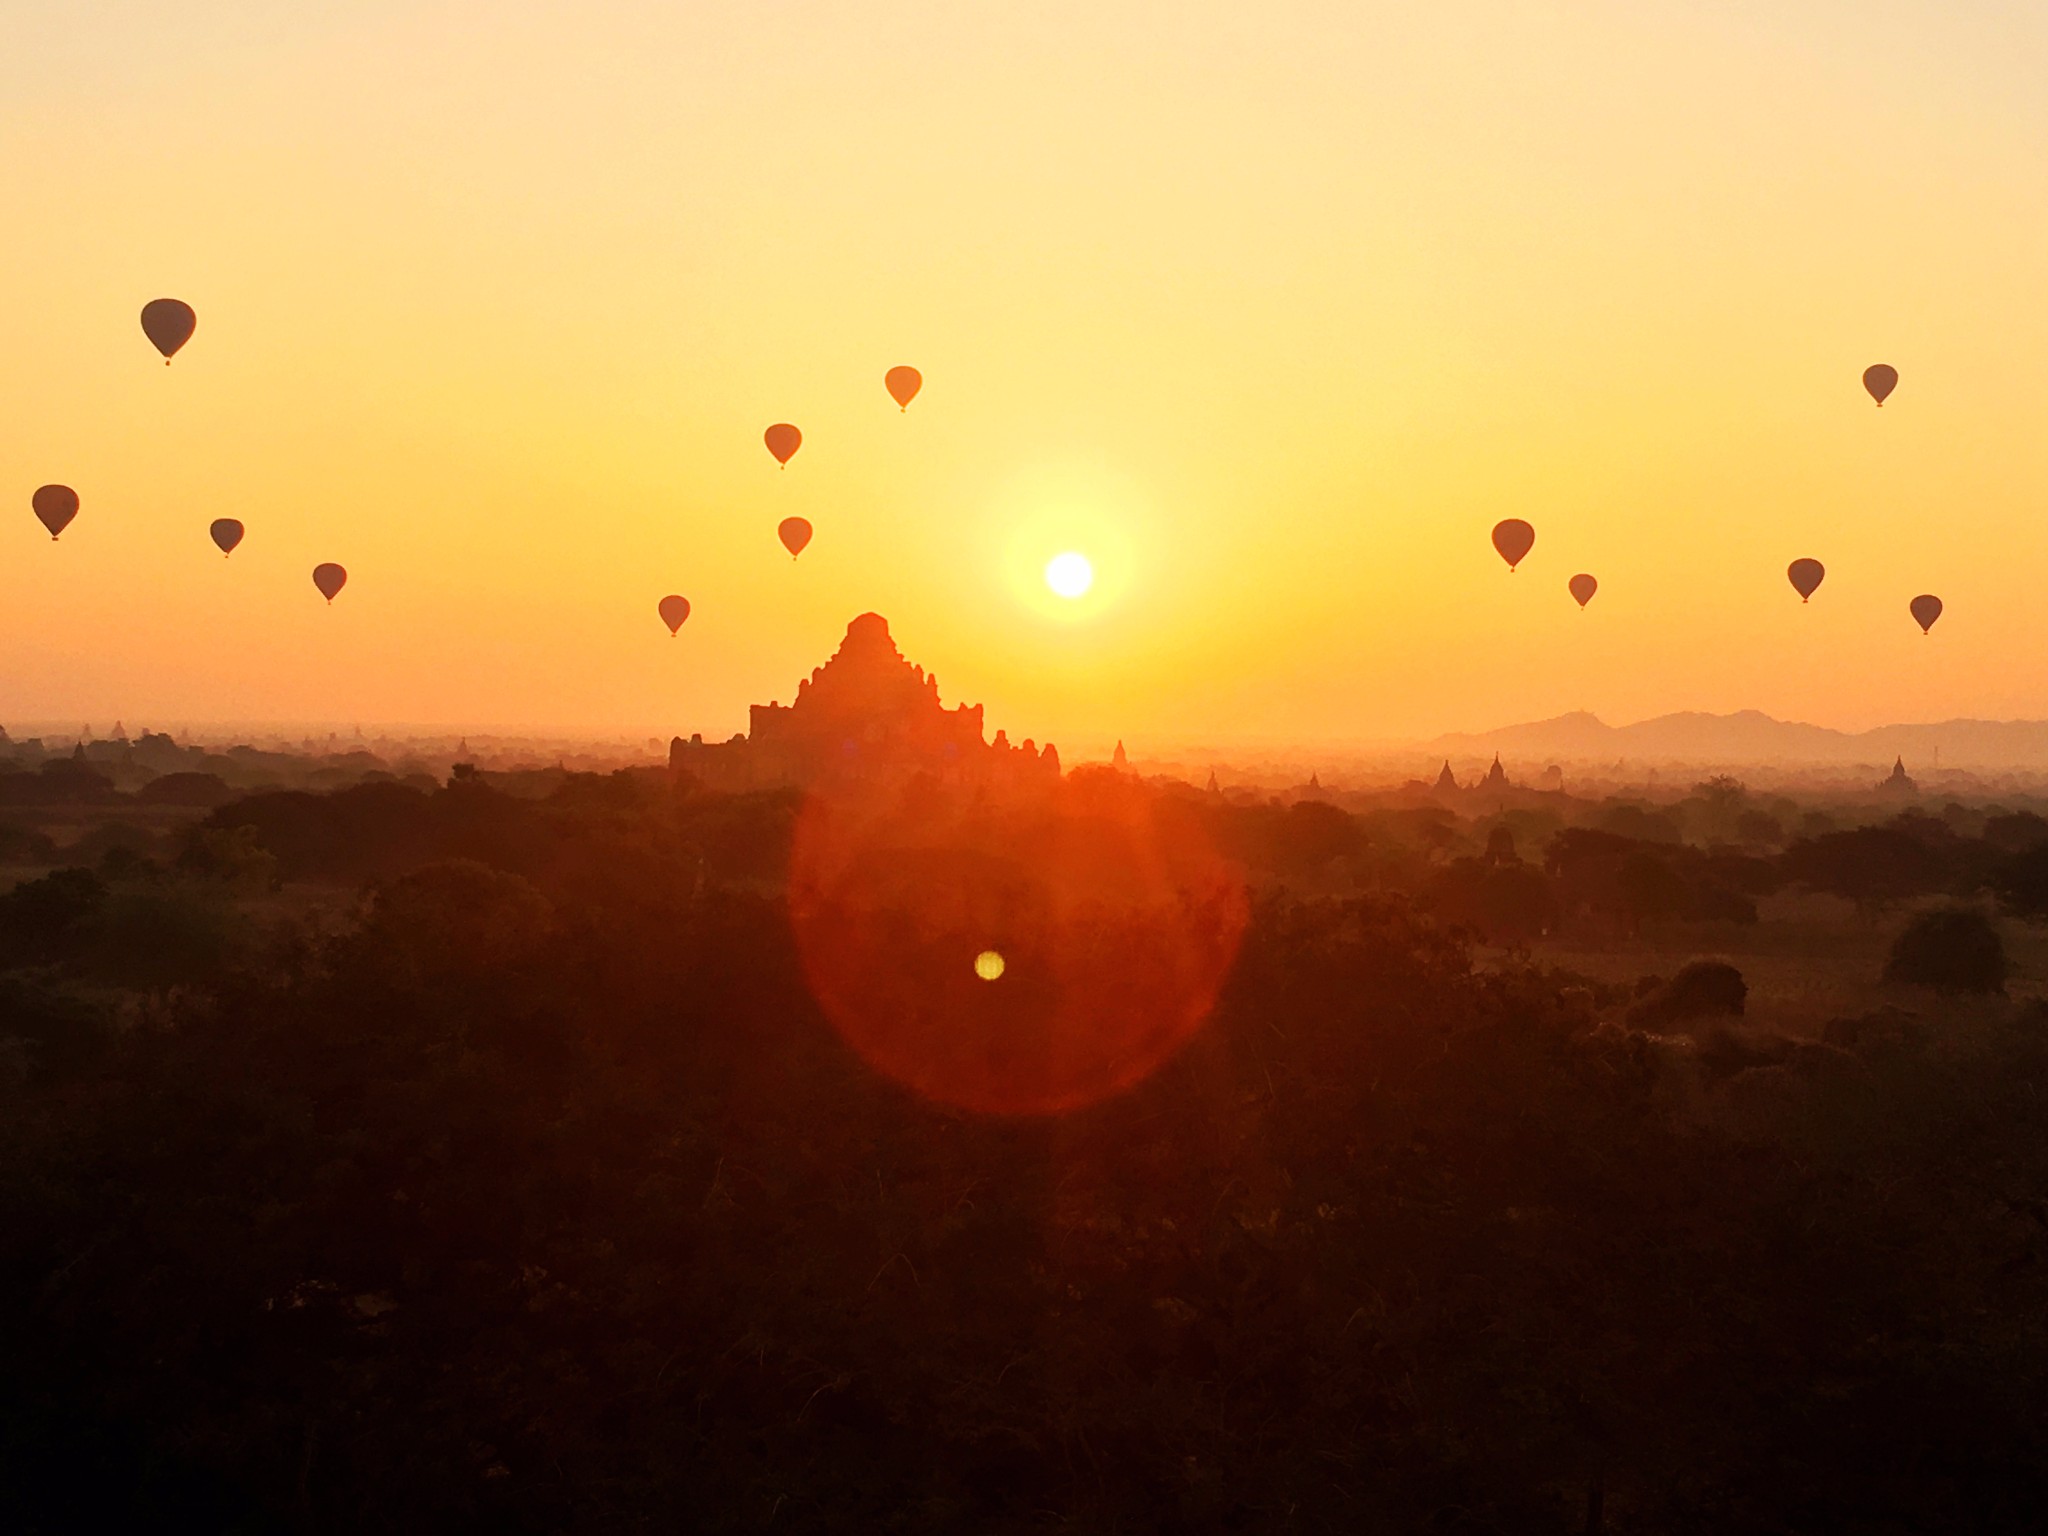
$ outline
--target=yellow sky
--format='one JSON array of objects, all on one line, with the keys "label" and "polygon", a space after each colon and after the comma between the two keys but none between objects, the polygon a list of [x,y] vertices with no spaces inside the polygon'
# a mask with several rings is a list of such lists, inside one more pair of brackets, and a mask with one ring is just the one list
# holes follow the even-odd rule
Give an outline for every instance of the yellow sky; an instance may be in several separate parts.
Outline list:
[{"label": "yellow sky", "polygon": [[[0,424],[0,719],[409,721],[724,734],[828,654],[853,613],[885,612],[905,650],[1018,739],[1377,739],[1592,709],[1607,718],[1744,706],[1845,727],[1966,714],[2048,716],[2048,26],[2035,3],[1771,3],[908,3],[127,3],[14,1],[0,58],[0,282],[6,294]],[[166,370],[135,318],[159,294],[191,302],[199,332]],[[1071,546],[1096,559],[1096,592],[1062,606],[1037,581],[1046,558]],[[84,511],[54,546],[28,510],[42,482],[73,484]],[[1536,550],[1511,578],[1486,542],[1502,516],[1534,522]],[[1829,579],[1803,610],[1782,576],[1793,556],[1821,557]],[[924,394],[899,414],[880,379],[897,362],[924,370]],[[804,448],[779,472],[759,436],[775,420],[802,426]],[[1879,360],[1904,380],[1881,412],[1857,382]],[[818,527],[795,565],[774,539],[789,514]],[[1905,613],[1920,590],[1949,606],[1928,640]],[[352,573],[331,609],[308,576],[325,559]],[[205,538],[218,515],[250,530],[229,562]],[[654,605],[673,590],[695,611],[671,642]],[[1582,569],[1602,582],[1583,615],[1563,588]]]}]

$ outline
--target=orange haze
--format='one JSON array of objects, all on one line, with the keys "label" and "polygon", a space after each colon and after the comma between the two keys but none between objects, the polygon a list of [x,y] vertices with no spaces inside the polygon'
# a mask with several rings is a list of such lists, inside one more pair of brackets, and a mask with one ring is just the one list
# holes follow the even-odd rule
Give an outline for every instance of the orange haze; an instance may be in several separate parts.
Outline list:
[{"label": "orange haze", "polygon": [[[852,614],[881,610],[907,653],[1018,738],[1376,738],[1592,708],[1608,717],[1750,706],[1842,726],[1960,714],[2048,716],[2048,432],[2048,19],[2033,0],[1319,4],[1050,0],[1034,4],[365,0],[343,6],[16,0],[0,60],[6,369],[0,380],[0,719],[416,721],[725,734],[829,654]],[[166,369],[136,314],[160,294],[192,303],[198,332]],[[1045,559],[1071,547],[1095,562],[1095,588],[1073,604],[1044,589]],[[30,516],[33,489],[70,483],[84,508],[56,545]],[[1504,516],[1535,524],[1535,550],[1510,577],[1486,537]],[[1827,584],[1802,609],[1783,573],[1802,554],[1827,563]],[[778,470],[761,433],[778,420],[802,427],[803,448]],[[1858,382],[1880,360],[1903,380],[1880,412]],[[925,377],[906,413],[882,387],[897,363]],[[1924,640],[1905,605],[1926,590],[1948,609]],[[330,609],[308,574],[329,559],[351,575]],[[654,605],[673,591],[694,609],[672,641]],[[817,529],[795,563],[776,538],[792,515]],[[206,536],[218,516],[248,525],[230,560]],[[1601,583],[1583,614],[1564,586],[1580,570]]]}]

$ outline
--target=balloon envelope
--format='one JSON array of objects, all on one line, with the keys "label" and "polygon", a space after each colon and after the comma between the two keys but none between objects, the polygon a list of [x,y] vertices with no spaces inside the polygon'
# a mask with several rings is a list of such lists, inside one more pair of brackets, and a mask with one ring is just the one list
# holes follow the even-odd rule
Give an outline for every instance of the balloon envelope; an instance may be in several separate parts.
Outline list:
[{"label": "balloon envelope", "polygon": [[168,362],[173,355],[189,340],[196,326],[196,315],[189,305],[175,299],[159,298],[146,304],[141,313],[141,323],[146,335]]},{"label": "balloon envelope", "polygon": [[312,574],[314,585],[330,603],[347,582],[348,576],[344,567],[336,563],[328,562],[316,566]]},{"label": "balloon envelope", "polygon": [[1864,386],[1880,407],[1895,388],[1899,379],[1898,371],[1889,364],[1876,364],[1866,369],[1863,375]]},{"label": "balloon envelope", "polygon": [[1497,551],[1513,570],[1533,547],[1536,532],[1528,522],[1518,519],[1509,519],[1498,523],[1492,531],[1492,542]]},{"label": "balloon envelope", "polygon": [[1788,580],[1805,602],[1823,581],[1825,574],[1824,567],[1820,561],[1810,558],[1801,558],[1793,561],[1787,568]]},{"label": "balloon envelope", "polygon": [[224,555],[229,554],[241,541],[244,535],[244,526],[239,520],[224,518],[212,522],[209,530],[211,538]]},{"label": "balloon envelope", "polygon": [[77,494],[68,486],[52,484],[40,487],[33,493],[32,506],[35,514],[55,540],[78,513],[80,503]]},{"label": "balloon envelope", "polygon": [[672,594],[662,598],[658,604],[658,612],[673,636],[687,619],[692,607],[685,598]]},{"label": "balloon envelope", "polygon": [[801,553],[813,537],[813,528],[809,521],[800,517],[792,517],[784,520],[778,526],[778,537],[793,559]]},{"label": "balloon envelope", "polygon": [[1568,584],[1570,592],[1582,609],[1588,604],[1597,591],[1598,585],[1597,580],[1591,575],[1582,573],[1571,577]]},{"label": "balloon envelope", "polygon": [[885,387],[901,408],[905,408],[921,389],[922,377],[918,370],[905,364],[890,369],[885,376]]},{"label": "balloon envelope", "polygon": [[1913,598],[1909,605],[1910,612],[1925,633],[1929,631],[1932,625],[1940,616],[1943,611],[1943,603],[1937,596],[1923,594]]},{"label": "balloon envelope", "polygon": [[798,428],[788,423],[779,423],[770,426],[764,434],[764,440],[768,449],[778,462],[785,465],[801,445],[802,435]]}]

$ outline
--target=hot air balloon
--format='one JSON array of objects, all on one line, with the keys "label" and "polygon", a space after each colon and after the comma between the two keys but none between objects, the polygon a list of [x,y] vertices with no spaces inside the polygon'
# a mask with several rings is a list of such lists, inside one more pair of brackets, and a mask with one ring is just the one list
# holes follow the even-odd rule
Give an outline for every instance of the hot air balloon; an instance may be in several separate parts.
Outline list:
[{"label": "hot air balloon", "polygon": [[244,525],[236,519],[222,518],[212,522],[209,530],[212,540],[226,557],[242,541],[244,534]]},{"label": "hot air balloon", "polygon": [[885,385],[889,393],[904,411],[921,388],[922,376],[916,368],[905,365],[900,365],[889,369],[885,376]]},{"label": "hot air balloon", "polygon": [[348,576],[344,567],[336,563],[328,562],[316,566],[312,574],[313,583],[330,604],[346,583]]},{"label": "hot air balloon", "polygon": [[1508,519],[1497,524],[1492,531],[1492,542],[1497,551],[1508,564],[1512,573],[1533,546],[1535,535],[1534,529],[1528,522],[1518,519]]},{"label": "hot air balloon", "polygon": [[1787,569],[1787,578],[1805,603],[1824,580],[1825,572],[1822,562],[1811,558],[1801,558],[1793,560]]},{"label": "hot air balloon", "polygon": [[794,560],[810,542],[813,535],[813,528],[809,521],[800,517],[790,517],[779,523],[778,537]]},{"label": "hot air balloon", "polygon": [[1866,369],[1863,375],[1864,386],[1880,408],[1897,385],[1899,378],[1897,369],[1887,364],[1876,364]]},{"label": "hot air balloon", "polygon": [[780,464],[785,465],[801,445],[802,435],[798,428],[788,423],[777,423],[769,427],[764,434],[764,440],[768,449]]},{"label": "hot air balloon", "polygon": [[146,335],[164,357],[167,367],[173,355],[189,340],[196,326],[196,314],[187,304],[175,299],[160,298],[147,303],[141,311],[141,323]]},{"label": "hot air balloon", "polygon": [[68,486],[52,484],[40,487],[33,493],[32,506],[35,514],[49,532],[54,542],[76,515],[81,505],[77,493]]},{"label": "hot air balloon", "polygon": [[672,594],[662,598],[658,604],[659,615],[670,630],[673,637],[688,618],[691,610],[691,605],[685,598]]},{"label": "hot air balloon", "polygon": [[1569,591],[1583,610],[1598,590],[1598,582],[1592,575],[1580,573],[1571,577],[1568,583]]},{"label": "hot air balloon", "polygon": [[1927,633],[1943,611],[1943,602],[1937,597],[1926,593],[1913,598],[1909,605],[1910,612],[1923,630],[1923,634]]}]

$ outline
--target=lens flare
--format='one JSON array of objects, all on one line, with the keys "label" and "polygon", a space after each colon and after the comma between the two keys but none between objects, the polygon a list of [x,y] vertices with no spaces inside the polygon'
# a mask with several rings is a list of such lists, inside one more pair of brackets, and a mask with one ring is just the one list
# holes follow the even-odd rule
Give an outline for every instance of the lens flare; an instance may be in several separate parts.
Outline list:
[{"label": "lens flare", "polygon": [[[790,913],[805,979],[828,1021],[872,1067],[928,1098],[957,1107],[998,1115],[1046,1115],[1076,1110],[1132,1088],[1169,1060],[1201,1030],[1235,957],[1247,914],[1242,872],[1215,853],[1193,812],[1106,775],[1051,786],[1040,801],[1017,805],[997,824],[963,809],[956,816],[905,803],[904,794],[812,795],[799,813],[791,847]],[[985,947],[991,934],[1002,935],[1001,953]]]}]

